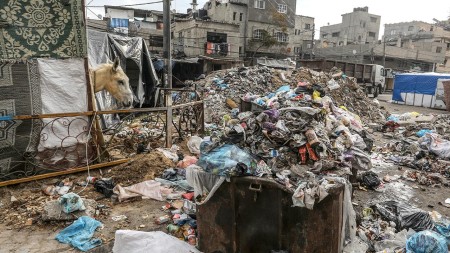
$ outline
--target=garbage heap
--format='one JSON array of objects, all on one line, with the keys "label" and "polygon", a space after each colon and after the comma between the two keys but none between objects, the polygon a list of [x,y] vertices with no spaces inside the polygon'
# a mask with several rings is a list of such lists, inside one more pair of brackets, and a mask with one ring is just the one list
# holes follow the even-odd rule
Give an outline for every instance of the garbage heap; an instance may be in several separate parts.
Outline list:
[{"label": "garbage heap", "polygon": [[405,171],[403,176],[408,179],[417,180],[420,184],[427,185],[443,183],[443,177],[450,177],[450,130],[448,126],[450,125],[450,115],[446,114],[438,115],[424,115],[414,112],[411,112],[400,115],[390,115],[387,122],[382,126],[381,130],[385,136],[392,139],[386,145],[377,151],[386,154],[387,159],[396,163],[399,165],[409,167],[417,171]]},{"label": "garbage heap", "polygon": [[[216,74],[209,85],[204,85],[208,93],[206,98],[212,111],[213,122],[220,122],[210,141],[202,143],[199,164],[205,171],[223,176],[238,176],[251,175],[261,177],[269,177],[297,192],[297,196],[304,199],[303,189],[320,185],[316,190],[328,188],[322,179],[323,175],[345,176],[354,174],[355,170],[367,170],[371,168],[371,161],[367,152],[371,150],[373,141],[364,128],[360,117],[349,110],[353,109],[336,105],[331,95],[339,93],[333,91],[327,95],[330,90],[341,89],[354,84],[352,80],[341,75],[332,78],[332,74],[319,73],[306,69],[300,69],[296,74],[292,74],[292,80],[284,79],[289,85],[280,85],[270,81],[277,71],[264,67],[255,67],[226,71],[222,77]],[[251,103],[257,107],[249,111],[240,111],[233,103],[236,98],[242,99],[243,103]],[[295,205],[311,207],[316,198],[312,197],[312,204],[302,203],[303,199],[294,199]],[[317,84],[316,82],[324,80],[329,77],[328,83]],[[231,110],[224,108],[225,99]],[[267,89],[278,87],[268,93]],[[308,191],[313,195],[320,193]],[[308,185],[304,182],[315,182]],[[258,90],[263,94],[255,94]]]},{"label": "garbage heap", "polygon": [[[230,108],[237,108],[241,99],[245,97],[250,98],[253,96],[262,95],[260,99],[270,100],[268,106],[273,107],[272,103],[277,102],[278,98],[266,98],[263,96],[276,90],[281,86],[288,85],[295,90],[298,101],[307,103],[311,101],[313,94],[308,91],[315,90],[327,93],[337,106],[341,106],[361,117],[362,122],[366,123],[370,122],[374,122],[383,124],[388,114],[386,110],[379,108],[378,104],[367,97],[364,91],[356,82],[354,78],[348,77],[339,70],[334,68],[330,73],[322,72],[318,72],[305,68],[300,68],[289,72],[273,69],[263,66],[257,66],[253,67],[243,67],[236,69],[232,69],[213,72],[204,79],[197,82],[198,86],[203,88],[205,94],[206,106],[206,122],[218,124],[222,122],[222,117],[228,113]],[[262,104],[261,100],[258,100],[254,103]]]}]

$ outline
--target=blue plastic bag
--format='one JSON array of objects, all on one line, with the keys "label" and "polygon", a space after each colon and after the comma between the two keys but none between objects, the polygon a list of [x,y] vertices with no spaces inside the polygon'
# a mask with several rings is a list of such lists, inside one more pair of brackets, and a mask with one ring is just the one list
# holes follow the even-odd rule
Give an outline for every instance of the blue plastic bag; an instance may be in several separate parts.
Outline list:
[{"label": "blue plastic bag", "polygon": [[423,129],[419,131],[415,134],[419,137],[423,137],[426,133],[430,133],[433,131],[428,129],[427,129]]},{"label": "blue plastic bag", "polygon": [[388,117],[387,120],[387,121],[391,121],[398,122],[399,120],[399,118],[395,116],[392,115]]},{"label": "blue plastic bag", "polygon": [[242,163],[249,167],[251,163],[252,159],[251,155],[245,151],[234,145],[226,144],[222,146],[215,148],[211,150],[207,153],[202,152],[202,146],[204,149],[207,143],[202,143],[200,148],[201,150],[201,154],[200,158],[197,163],[197,165],[203,168],[207,172],[218,175],[223,176],[228,175],[231,169],[235,167],[238,163]]},{"label": "blue plastic bag", "polygon": [[101,239],[95,238],[96,239],[91,239],[95,231],[98,227],[102,225],[99,221],[87,216],[83,216],[74,221],[74,223],[64,229],[57,235],[55,239],[62,243],[69,244],[78,249],[85,252],[93,248],[98,246],[102,243]]},{"label": "blue plastic bag", "polygon": [[447,244],[450,245],[450,224],[445,224],[437,223],[436,225],[435,223],[435,228],[436,232],[445,237],[447,241]]},{"label": "blue plastic bag", "polygon": [[442,236],[435,232],[429,230],[425,230],[417,233],[408,238],[406,244],[406,252],[409,253],[448,253],[446,239]]},{"label": "blue plastic bag", "polygon": [[285,92],[289,92],[290,90],[290,86],[288,85],[284,85],[286,86],[281,86],[280,89],[279,87],[275,93]]},{"label": "blue plastic bag", "polygon": [[70,192],[60,197],[59,202],[62,207],[63,211],[66,213],[71,213],[75,211],[81,211],[86,209],[80,196],[72,192]]}]

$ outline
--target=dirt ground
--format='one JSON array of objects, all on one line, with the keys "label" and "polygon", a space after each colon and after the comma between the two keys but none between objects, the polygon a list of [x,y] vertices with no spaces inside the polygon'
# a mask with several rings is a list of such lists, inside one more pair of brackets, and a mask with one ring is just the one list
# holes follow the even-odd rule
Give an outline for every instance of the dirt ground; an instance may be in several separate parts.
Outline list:
[{"label": "dirt ground", "polygon": [[[41,191],[43,185],[49,185],[67,178],[59,177],[49,179],[0,188],[0,252],[31,253],[78,252],[70,246],[57,242],[54,238],[59,231],[68,226],[72,222],[39,222],[39,212],[45,202],[53,198],[45,195]],[[96,253],[111,252],[114,238],[114,234],[117,229],[128,229],[145,231],[166,230],[165,225],[156,225],[154,219],[165,214],[161,207],[166,203],[153,200],[138,200],[122,203],[113,203],[110,199],[106,199],[89,184],[85,189],[75,183],[86,180],[88,173],[77,173],[66,177],[77,186],[72,191],[83,197],[96,200],[98,204],[107,206],[103,214],[95,218],[102,222],[104,226],[93,235],[102,239],[103,245],[91,251]],[[450,209],[438,204],[450,197],[450,188],[445,186],[437,187],[422,186],[415,182],[400,180],[386,184],[383,192],[356,190],[353,201],[357,210],[383,200],[400,200],[428,211],[434,210],[450,218]],[[137,156],[133,159],[139,162],[139,166],[126,164],[120,165],[113,169],[91,170],[90,175],[95,177],[110,176],[129,185],[147,179],[151,179],[160,174],[166,168],[173,166],[172,162],[160,156],[153,154]],[[436,114],[449,113],[444,111],[425,108],[393,104],[384,102],[389,99],[389,94],[383,94],[379,100],[381,106],[385,107],[391,113],[401,113],[414,111],[425,114]],[[374,170],[382,176],[387,175],[401,175],[407,168],[382,163],[380,166],[376,165]],[[375,133],[375,146],[382,146],[388,142],[381,133]],[[14,208],[10,208],[11,195],[19,201]],[[128,218],[121,221],[115,221],[111,218],[119,215],[124,215]],[[186,143],[182,142],[181,149],[183,153],[187,152]],[[32,225],[25,225],[30,218],[34,221]],[[119,173],[125,169],[126,173]]]}]

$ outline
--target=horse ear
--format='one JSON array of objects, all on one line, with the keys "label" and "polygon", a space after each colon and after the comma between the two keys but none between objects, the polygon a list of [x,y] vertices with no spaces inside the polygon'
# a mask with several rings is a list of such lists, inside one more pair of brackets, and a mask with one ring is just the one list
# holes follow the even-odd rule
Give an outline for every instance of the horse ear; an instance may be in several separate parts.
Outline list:
[{"label": "horse ear", "polygon": [[115,73],[120,65],[120,59],[117,57],[116,57],[113,64],[113,65],[112,69]]}]

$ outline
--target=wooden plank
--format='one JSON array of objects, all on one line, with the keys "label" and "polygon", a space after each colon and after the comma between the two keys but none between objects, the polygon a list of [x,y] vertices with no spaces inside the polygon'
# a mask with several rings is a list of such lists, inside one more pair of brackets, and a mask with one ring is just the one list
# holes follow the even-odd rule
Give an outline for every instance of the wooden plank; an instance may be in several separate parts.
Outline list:
[{"label": "wooden plank", "polygon": [[[0,187],[22,183],[27,182],[44,179],[52,177],[70,174],[78,172],[88,171],[88,166],[84,167],[70,169],[63,171],[54,172],[23,178],[11,180],[0,182]],[[122,159],[118,160],[104,163],[96,164],[89,166],[89,170],[101,168],[111,166],[113,166],[128,162],[131,159]]]}]

